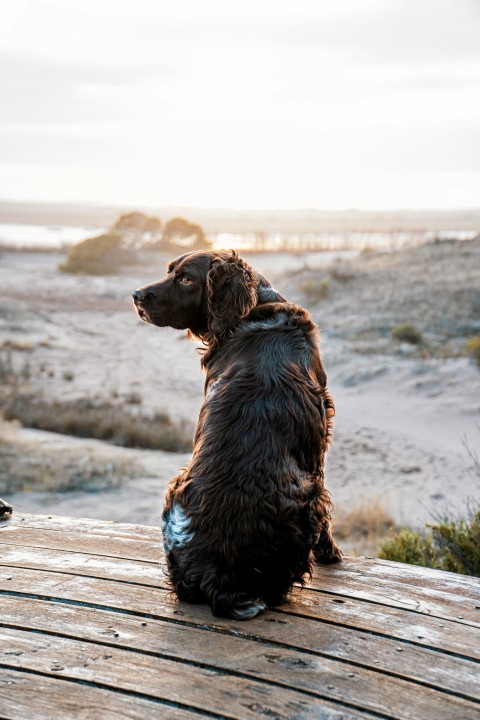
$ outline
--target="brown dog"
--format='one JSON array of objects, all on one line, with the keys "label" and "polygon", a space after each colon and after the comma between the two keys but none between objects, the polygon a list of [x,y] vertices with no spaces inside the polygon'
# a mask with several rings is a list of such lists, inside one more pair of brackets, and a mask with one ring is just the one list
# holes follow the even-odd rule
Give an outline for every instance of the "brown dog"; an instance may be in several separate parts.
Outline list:
[{"label": "brown dog", "polygon": [[206,372],[205,395],[195,436],[192,461],[169,485],[163,513],[163,538],[171,581],[180,601],[209,602],[215,615],[243,619],[251,618],[267,607],[281,604],[295,581],[301,583],[311,573],[313,560],[324,563],[339,561],[341,554],[330,533],[330,498],[323,479],[324,457],[330,435],[334,404],[326,389],[326,377],[319,354],[318,331],[305,309],[289,303],[245,262],[232,252],[197,252],[184,255],[169,264],[167,278],[134,291],[133,296],[137,312],[144,321],[160,326],[187,329],[207,346],[201,362]]}]

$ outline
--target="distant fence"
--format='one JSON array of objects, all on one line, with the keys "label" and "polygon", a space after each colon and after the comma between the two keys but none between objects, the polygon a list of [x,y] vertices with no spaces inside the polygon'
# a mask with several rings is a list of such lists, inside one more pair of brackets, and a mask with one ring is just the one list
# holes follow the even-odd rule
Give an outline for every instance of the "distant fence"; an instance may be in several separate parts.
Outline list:
[{"label": "distant fence", "polygon": [[269,232],[232,233],[209,233],[209,238],[216,248],[232,248],[240,250],[249,250],[257,252],[276,252],[280,251],[297,252],[326,251],[350,249],[356,249],[361,250],[365,248],[393,250],[402,247],[413,246],[432,241],[465,240],[471,240],[478,234],[474,231],[404,231],[378,232],[315,232],[293,233]]}]

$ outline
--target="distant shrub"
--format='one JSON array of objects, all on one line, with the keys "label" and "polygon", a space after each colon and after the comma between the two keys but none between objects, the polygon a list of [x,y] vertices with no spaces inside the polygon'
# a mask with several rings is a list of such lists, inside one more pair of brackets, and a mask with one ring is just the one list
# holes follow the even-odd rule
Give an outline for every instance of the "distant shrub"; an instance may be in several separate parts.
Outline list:
[{"label": "distant shrub", "polygon": [[414,326],[410,324],[397,324],[392,328],[391,333],[392,337],[396,340],[402,342],[406,342],[412,344],[420,344],[422,341],[422,335],[420,331]]},{"label": "distant shrub", "polygon": [[120,487],[125,481],[139,476],[142,471],[133,458],[127,457],[114,457],[107,451],[85,447],[68,446],[52,449],[44,450],[41,445],[29,445],[27,453],[25,443],[0,440],[0,485],[4,493],[8,495],[17,492],[64,492],[68,491],[97,492],[110,490]]},{"label": "distant shrub", "polygon": [[100,439],[122,446],[164,450],[175,452],[186,452],[192,449],[192,430],[185,421],[175,421],[168,414],[158,412],[148,417],[130,412],[117,404],[105,402],[94,402],[88,399],[81,399],[65,401],[51,400],[26,394],[15,394],[3,403],[3,415],[6,420],[18,420],[25,426],[70,435]]},{"label": "distant shrub", "polygon": [[309,278],[298,285],[300,290],[310,302],[315,302],[319,300],[327,298],[329,295],[329,281],[324,279],[320,281],[314,278]]},{"label": "distant shrub", "polygon": [[395,525],[394,520],[379,498],[374,498],[367,501],[361,502],[355,505],[349,511],[335,515],[334,526],[334,535],[340,539],[349,539],[374,538],[378,540],[381,536],[385,536]]},{"label": "distant shrub", "polygon": [[83,240],[71,247],[64,262],[58,266],[62,272],[73,273],[81,273],[97,275],[115,274],[122,266],[130,264],[134,261],[135,257],[131,250],[125,247],[122,234],[117,231],[111,231],[101,235]]},{"label": "distant shrub", "polygon": [[335,280],[342,283],[347,283],[354,279],[355,274],[347,269],[342,269],[338,267],[330,269],[330,276]]},{"label": "distant shrub", "polygon": [[426,525],[425,531],[421,533],[405,529],[393,535],[383,543],[379,552],[379,558],[440,569],[457,573],[475,576],[480,576],[480,506],[468,513],[467,517],[455,519],[446,519],[436,523]]},{"label": "distant shrub", "polygon": [[7,384],[11,382],[14,377],[13,361],[12,356],[11,345],[4,345],[0,352],[0,384]]},{"label": "distant shrub", "polygon": [[468,355],[473,358],[477,365],[480,367],[480,336],[478,336],[468,340],[465,344],[465,350]]},{"label": "distant shrub", "polygon": [[403,529],[400,531],[392,534],[381,546],[378,557],[388,560],[429,567],[438,567],[438,554],[432,543],[431,537],[421,533],[407,529]]},{"label": "distant shrub", "polygon": [[374,248],[368,245],[364,245],[360,252],[361,257],[362,256],[366,256],[374,254],[376,251]]},{"label": "distant shrub", "polygon": [[211,242],[207,239],[203,230],[199,224],[193,223],[181,217],[176,217],[169,220],[164,227],[162,237],[155,242],[150,244],[151,249],[163,251],[176,252],[180,249],[191,251],[205,249],[211,247]]},{"label": "distant shrub", "polygon": [[150,243],[157,241],[161,235],[162,224],[160,219],[154,216],[149,216],[142,212],[136,211],[125,213],[118,217],[113,226],[113,230],[120,232],[124,240],[127,247],[133,247],[138,248]]},{"label": "distant shrub", "polygon": [[27,361],[25,362],[24,362],[20,370],[19,376],[23,381],[27,381],[31,378],[32,372],[31,366],[29,362]]},{"label": "distant shrub", "polygon": [[462,518],[456,521],[451,520],[432,526],[433,537],[441,553],[443,569],[450,571],[469,575],[480,576],[480,508],[466,519]]},{"label": "distant shrub", "polygon": [[143,400],[142,397],[139,393],[135,391],[130,391],[125,397],[125,401],[127,404],[134,405],[141,405]]},{"label": "distant shrub", "polygon": [[0,346],[0,350],[5,349],[10,349],[14,351],[25,352],[33,352],[34,348],[33,344],[29,342],[22,342],[15,340],[5,340]]}]

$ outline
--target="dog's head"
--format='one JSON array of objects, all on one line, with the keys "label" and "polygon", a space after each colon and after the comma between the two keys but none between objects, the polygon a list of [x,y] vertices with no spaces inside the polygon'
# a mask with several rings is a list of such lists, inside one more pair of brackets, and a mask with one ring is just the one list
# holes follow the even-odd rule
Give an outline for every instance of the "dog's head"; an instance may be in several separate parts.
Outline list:
[{"label": "dog's head", "polygon": [[285,302],[284,298],[272,288],[268,282],[234,252],[213,251],[187,253],[169,263],[166,277],[162,280],[140,288],[132,293],[136,310],[141,319],[161,327],[168,326],[178,329],[186,329],[209,344],[218,344],[227,333],[234,328],[258,304],[269,302]]}]

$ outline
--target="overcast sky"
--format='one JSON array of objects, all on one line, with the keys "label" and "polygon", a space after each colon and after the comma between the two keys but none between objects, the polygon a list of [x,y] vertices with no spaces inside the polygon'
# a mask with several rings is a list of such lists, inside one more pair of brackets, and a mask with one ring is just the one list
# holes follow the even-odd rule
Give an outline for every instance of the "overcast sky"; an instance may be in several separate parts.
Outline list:
[{"label": "overcast sky", "polygon": [[243,0],[236,2],[225,0],[80,0],[0,0],[0,198],[125,204],[342,209],[479,207],[480,203],[480,0]]}]

